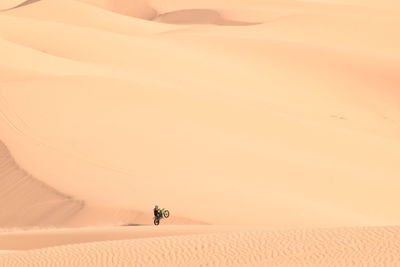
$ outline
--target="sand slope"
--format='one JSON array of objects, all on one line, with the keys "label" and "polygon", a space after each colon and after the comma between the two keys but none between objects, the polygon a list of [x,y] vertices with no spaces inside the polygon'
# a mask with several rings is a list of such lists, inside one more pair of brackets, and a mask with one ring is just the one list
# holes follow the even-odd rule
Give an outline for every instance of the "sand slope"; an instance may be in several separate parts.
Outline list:
[{"label": "sand slope", "polygon": [[[400,38],[395,33],[400,23],[395,10],[389,10],[384,3],[378,10],[375,6],[311,1],[299,2],[229,2],[168,1],[168,9],[156,3],[150,3],[161,14],[175,14],[183,25],[164,24],[122,15],[110,8],[77,1],[43,0],[1,14],[1,109],[6,119],[0,120],[0,136],[7,144],[21,166],[48,184],[93,206],[111,206],[147,214],[155,203],[173,209],[174,215],[211,223],[266,224],[272,226],[336,226],[397,224],[400,219],[397,210],[398,195],[399,119],[398,93],[400,64],[399,57]],[[207,20],[207,15],[219,13],[224,19],[239,21],[256,21],[262,24],[242,26],[193,25],[182,10],[214,10],[194,14]]]},{"label": "sand slope", "polygon": [[7,227],[33,226],[54,225],[59,225],[64,223],[80,212],[84,206],[83,202],[72,198],[59,192],[39,181],[23,170],[17,164],[12,157],[4,144],[0,141],[0,207],[1,211],[0,216],[0,227]]},{"label": "sand slope", "polygon": [[[114,206],[105,206],[87,205],[84,201],[75,199],[64,194],[36,179],[18,166],[4,143],[0,142],[0,198],[1,202],[0,206],[2,210],[0,217],[0,229],[14,228],[74,226],[74,227],[91,225],[120,224],[152,224],[152,217],[151,213],[146,213],[130,209],[122,209]],[[164,223],[169,224],[200,224],[204,222],[201,222],[175,216]]]}]

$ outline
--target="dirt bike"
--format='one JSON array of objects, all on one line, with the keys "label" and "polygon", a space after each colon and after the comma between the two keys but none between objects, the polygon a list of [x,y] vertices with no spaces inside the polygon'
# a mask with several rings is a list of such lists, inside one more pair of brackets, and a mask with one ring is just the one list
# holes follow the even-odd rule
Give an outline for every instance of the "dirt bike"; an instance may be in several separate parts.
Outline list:
[{"label": "dirt bike", "polygon": [[159,212],[159,216],[155,217],[154,220],[154,225],[158,225],[160,224],[160,220],[164,218],[167,218],[171,215],[170,214],[169,210],[165,209],[160,209]]}]

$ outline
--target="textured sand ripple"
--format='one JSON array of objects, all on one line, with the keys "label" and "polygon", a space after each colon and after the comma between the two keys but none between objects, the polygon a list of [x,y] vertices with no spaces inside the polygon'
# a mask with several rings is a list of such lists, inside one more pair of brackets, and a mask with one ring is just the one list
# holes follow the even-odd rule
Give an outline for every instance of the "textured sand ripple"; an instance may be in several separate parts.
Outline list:
[{"label": "textured sand ripple", "polygon": [[0,256],[0,265],[12,267],[39,266],[43,267],[52,266],[151,266],[396,266],[400,265],[400,256],[398,252],[400,248],[400,227],[355,228],[327,230],[283,231],[270,232],[266,231],[258,231],[161,237],[118,241],[99,242],[61,246],[4,255]]}]

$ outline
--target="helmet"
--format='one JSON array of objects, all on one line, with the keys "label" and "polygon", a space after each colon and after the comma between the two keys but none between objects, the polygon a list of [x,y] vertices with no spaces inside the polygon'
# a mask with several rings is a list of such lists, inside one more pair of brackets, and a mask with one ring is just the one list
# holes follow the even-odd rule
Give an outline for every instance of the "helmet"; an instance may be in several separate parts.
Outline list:
[{"label": "helmet", "polygon": [[155,209],[158,209],[158,205],[155,205]]}]

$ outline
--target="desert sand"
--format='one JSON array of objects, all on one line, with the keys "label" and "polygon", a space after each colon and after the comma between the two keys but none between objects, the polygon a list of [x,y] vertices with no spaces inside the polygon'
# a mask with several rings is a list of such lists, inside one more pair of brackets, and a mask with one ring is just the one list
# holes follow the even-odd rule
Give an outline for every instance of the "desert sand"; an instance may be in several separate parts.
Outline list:
[{"label": "desert sand", "polygon": [[[399,248],[400,200],[400,138],[400,2],[392,0],[202,0],[1,0],[0,8],[0,266],[358,266],[400,266]],[[152,226],[152,209],[155,204],[168,208],[172,214],[160,227]]]},{"label": "desert sand", "polygon": [[[333,229],[278,231],[238,228],[229,230],[225,227],[179,227],[180,234],[174,227],[163,226],[159,228],[141,229],[130,227],[123,233],[121,229],[93,229],[85,231],[69,230],[61,230],[31,233],[14,233],[9,240],[15,240],[19,236],[19,241],[10,242],[9,247],[19,248],[19,251],[6,251],[0,258],[0,263],[4,266],[183,266],[364,266],[398,266],[400,262],[400,257],[398,253],[400,242],[398,238],[400,231],[399,227]],[[27,251],[25,242],[21,242],[23,235],[29,242],[33,242],[38,247],[30,246]],[[161,236],[154,238],[154,232]],[[142,233],[148,230],[147,236]],[[2,243],[4,238],[0,236]]]}]

